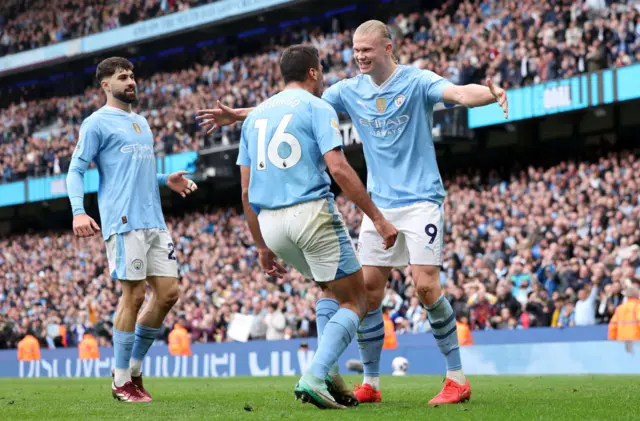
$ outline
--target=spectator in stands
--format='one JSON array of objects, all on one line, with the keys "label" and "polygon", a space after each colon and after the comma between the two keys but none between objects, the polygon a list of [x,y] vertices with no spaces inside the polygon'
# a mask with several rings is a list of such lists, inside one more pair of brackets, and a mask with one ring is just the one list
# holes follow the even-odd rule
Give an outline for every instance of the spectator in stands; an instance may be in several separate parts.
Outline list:
[{"label": "spectator in stands", "polygon": [[575,306],[573,300],[568,299],[565,303],[561,311],[557,325],[557,327],[562,328],[571,327],[575,326],[575,314],[574,310]]},{"label": "spectator in stands", "polygon": [[286,326],[286,320],[280,308],[277,303],[272,303],[268,308],[268,312],[265,317],[264,322],[267,328],[266,331],[266,340],[280,340],[284,339],[284,333]]},{"label": "spectator in stands", "polygon": [[585,286],[578,291],[578,299],[575,305],[575,326],[588,326],[596,324],[596,301],[599,289],[597,285],[592,286]]}]

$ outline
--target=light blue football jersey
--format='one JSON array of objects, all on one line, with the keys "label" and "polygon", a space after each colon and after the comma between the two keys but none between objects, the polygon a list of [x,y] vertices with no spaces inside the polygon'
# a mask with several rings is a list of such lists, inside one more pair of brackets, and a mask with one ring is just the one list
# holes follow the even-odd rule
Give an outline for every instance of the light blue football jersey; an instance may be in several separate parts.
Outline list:
[{"label": "light blue football jersey", "polygon": [[337,83],[326,90],[322,98],[334,107],[335,111],[348,113],[362,142],[368,171],[367,188],[375,204],[381,208],[395,208],[407,206],[417,202],[428,201],[441,204],[446,194],[437,164],[432,135],[432,118],[433,106],[442,100],[443,90],[452,83],[432,72],[400,64],[383,85],[377,86],[368,75],[360,75]]},{"label": "light blue football jersey", "polygon": [[160,201],[159,184],[165,176],[156,174],[156,162],[152,132],[145,118],[135,113],[130,113],[105,105],[83,121],[80,130],[78,142],[72,158],[67,178],[67,188],[74,215],[84,212],[84,189],[83,176],[92,161],[96,164],[99,176],[98,200],[103,237],[107,239],[110,235],[140,229],[166,229]]},{"label": "light blue football jersey", "polygon": [[343,145],[336,112],[325,102],[303,89],[288,89],[268,99],[251,112],[245,120],[243,125],[237,165],[250,167],[251,174],[249,190],[249,200],[256,213],[261,209],[276,209],[314,200],[333,196],[330,190],[331,182],[324,159],[324,154]]}]

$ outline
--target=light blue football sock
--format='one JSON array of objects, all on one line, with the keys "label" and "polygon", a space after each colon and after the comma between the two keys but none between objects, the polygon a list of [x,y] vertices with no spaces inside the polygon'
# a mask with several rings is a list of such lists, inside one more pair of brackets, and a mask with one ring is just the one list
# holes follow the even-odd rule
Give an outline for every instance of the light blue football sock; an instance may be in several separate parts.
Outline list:
[{"label": "light blue football sock", "polygon": [[151,328],[140,324],[136,324],[135,331],[135,339],[132,351],[132,358],[142,361],[145,357],[149,349],[155,340],[160,330],[159,328]]},{"label": "light blue football sock", "polygon": [[380,361],[384,340],[384,323],[382,315],[382,307],[368,313],[362,321],[357,332],[357,337],[361,360],[363,364],[365,377],[380,377]]},{"label": "light blue football sock", "polygon": [[113,339],[115,363],[115,368],[120,369],[129,369],[130,360],[135,339],[135,336],[134,332],[126,332],[120,331],[114,328],[113,333]]},{"label": "light blue football sock", "polygon": [[[340,308],[338,303],[335,299],[323,298],[316,302],[316,319],[318,331],[318,343],[320,343],[325,327],[329,321],[336,313]],[[330,368],[330,373],[334,374],[339,372],[338,362]]]},{"label": "light blue football sock", "polygon": [[448,300],[442,294],[433,304],[427,307],[428,317],[433,333],[433,335],[436,340],[441,353],[445,356],[447,371],[452,371],[461,370],[462,367],[458,340],[455,314]]},{"label": "light blue football sock", "polygon": [[333,366],[352,340],[356,333],[360,321],[358,315],[351,310],[344,308],[340,308],[327,324],[324,329],[323,335],[312,361],[309,371],[312,376],[318,379],[325,379],[329,372],[331,367]]}]

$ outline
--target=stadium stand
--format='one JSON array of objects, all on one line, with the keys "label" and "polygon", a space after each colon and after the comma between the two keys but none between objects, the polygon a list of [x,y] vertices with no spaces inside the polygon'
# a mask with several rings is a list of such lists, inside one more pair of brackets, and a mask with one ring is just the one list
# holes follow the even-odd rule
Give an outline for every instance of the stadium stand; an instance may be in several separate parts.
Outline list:
[{"label": "stadium stand", "polygon": [[[458,84],[478,83],[489,77],[498,85],[508,88],[533,84],[612,67],[622,67],[640,61],[640,5],[624,1],[598,2],[557,1],[549,3],[494,1],[457,2],[449,0],[437,8],[392,16],[387,20],[393,30],[399,62],[432,70]],[[150,74],[139,82],[140,102],[138,108],[151,122],[156,134],[156,153],[168,154],[210,146],[211,142],[224,143],[238,138],[237,127],[226,130],[212,138],[201,132],[193,118],[193,111],[219,100],[236,107],[253,106],[279,90],[282,86],[277,66],[279,53],[288,42],[310,42],[321,50],[328,85],[356,74],[351,51],[352,27],[341,28],[337,24],[336,31],[326,33],[315,27],[286,32],[279,40],[285,44],[263,44],[260,52],[234,57],[218,57],[206,47],[195,62],[187,60],[183,69],[172,73],[164,72]],[[3,182],[66,172],[80,122],[103,103],[98,88],[87,88],[82,94],[20,101],[1,111],[2,142],[0,149],[0,172]],[[188,2],[177,1],[167,10],[177,10]],[[152,7],[165,2],[152,1],[145,3]]]},{"label": "stadium stand", "polygon": [[[473,329],[518,329],[540,326],[567,327],[608,322],[616,307],[623,302],[622,290],[631,282],[640,282],[640,158],[625,152],[602,157],[598,162],[565,162],[545,169],[530,167],[512,173],[508,179],[500,179],[494,172],[484,179],[474,173],[458,175],[446,181],[448,192],[445,208],[447,219],[442,282],[458,315],[467,315]],[[186,320],[193,342],[226,341],[226,329],[235,313],[259,315],[251,330],[252,339],[283,339],[316,335],[314,304],[320,290],[293,271],[281,280],[271,279],[261,272],[245,221],[234,209],[222,209],[208,213],[195,213],[168,220],[181,264],[181,299],[167,320],[160,339],[165,340],[178,317]],[[101,345],[109,345],[112,321],[117,302],[116,285],[110,278],[101,238],[77,239],[69,232],[10,237],[0,241],[0,348],[13,347],[27,331],[34,335],[45,346],[74,346],[88,329],[95,332]],[[430,331],[425,310],[419,305],[409,270],[395,270],[389,281],[384,302],[399,334]],[[362,213],[342,196],[337,202],[356,242]],[[277,330],[276,317],[286,320],[285,327]]]},{"label": "stadium stand", "polygon": [[[543,168],[526,167],[502,177],[497,174],[461,173],[446,179],[448,194],[443,285],[458,315],[467,315],[473,329],[515,329],[542,326],[563,327],[607,322],[623,298],[622,291],[628,283],[640,280],[640,159],[629,151],[602,157],[597,161],[568,161]],[[436,8],[394,15],[388,21],[394,32],[399,62],[433,70],[459,84],[480,82],[487,77],[505,87],[518,87],[612,67],[621,67],[640,61],[640,5],[625,1],[562,1],[548,2],[489,0],[460,2],[446,1]],[[235,312],[260,315],[250,333],[253,340],[316,336],[314,302],[320,291],[294,272],[278,282],[261,274],[245,223],[233,207],[168,218],[181,262],[181,300],[167,320],[160,339],[165,340],[176,319],[185,318],[193,342],[226,341],[227,327]],[[79,240],[70,231],[10,236],[0,240],[0,348],[14,348],[25,333],[32,333],[44,347],[75,346],[88,329],[96,333],[100,345],[109,346],[117,286],[108,274],[103,242],[98,238]],[[180,70],[161,72],[147,68],[139,83],[139,112],[148,118],[156,134],[157,155],[200,149],[211,143],[193,119],[193,111],[220,100],[237,108],[255,105],[282,88],[277,66],[280,50],[291,41],[310,42],[321,50],[328,85],[355,74],[350,43],[353,27],[336,25],[330,33],[311,26],[287,32],[276,45],[263,41],[257,53],[231,57],[215,55],[215,47],[203,47],[196,60],[186,61]],[[66,172],[81,121],[104,103],[98,88],[87,87],[82,93],[30,98],[11,104],[1,112],[0,170],[3,182]],[[206,3],[211,1],[159,1],[137,2],[82,1],[85,25],[76,26],[79,15],[64,13],[55,25],[46,12],[26,12],[39,9],[37,3],[10,0],[0,5],[0,54],[9,54]],[[425,311],[417,303],[409,271],[396,270],[390,278],[384,303],[389,308],[398,333],[418,333],[430,330]],[[356,242],[361,213],[342,197],[338,202]],[[237,127],[222,132],[227,141],[237,139]],[[284,317],[284,330],[264,321]],[[61,10],[78,3],[60,0]]]},{"label": "stadium stand", "polygon": [[169,14],[216,1],[217,0],[148,0],[144,1],[126,0],[83,0],[79,1],[65,0],[40,0],[36,1],[20,0],[6,0],[0,8],[0,56],[21,52],[121,27],[145,20]]}]

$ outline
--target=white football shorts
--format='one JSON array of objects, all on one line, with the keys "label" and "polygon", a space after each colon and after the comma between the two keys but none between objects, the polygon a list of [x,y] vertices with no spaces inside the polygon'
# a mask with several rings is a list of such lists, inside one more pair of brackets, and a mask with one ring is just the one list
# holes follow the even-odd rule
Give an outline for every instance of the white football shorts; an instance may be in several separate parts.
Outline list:
[{"label": "white football shorts", "polygon": [[386,251],[383,247],[383,240],[376,230],[372,221],[364,214],[357,248],[359,259],[362,265],[402,268],[409,264],[441,266],[442,260],[444,213],[442,206],[431,202],[419,202],[405,207],[388,209],[380,209],[384,216],[400,231],[395,245]]},{"label": "white football shorts", "polygon": [[335,205],[334,198],[316,200],[274,210],[262,209],[258,217],[262,234],[266,244],[279,258],[292,265],[307,278],[319,282],[328,282],[345,277],[354,273],[361,269],[351,238],[341,215]]},{"label": "white football shorts", "polygon": [[178,277],[178,267],[174,249],[174,245],[171,236],[167,230],[153,229],[140,229],[118,234],[113,234],[106,240],[107,255],[112,279],[132,281],[145,280],[148,276],[169,277]]}]

